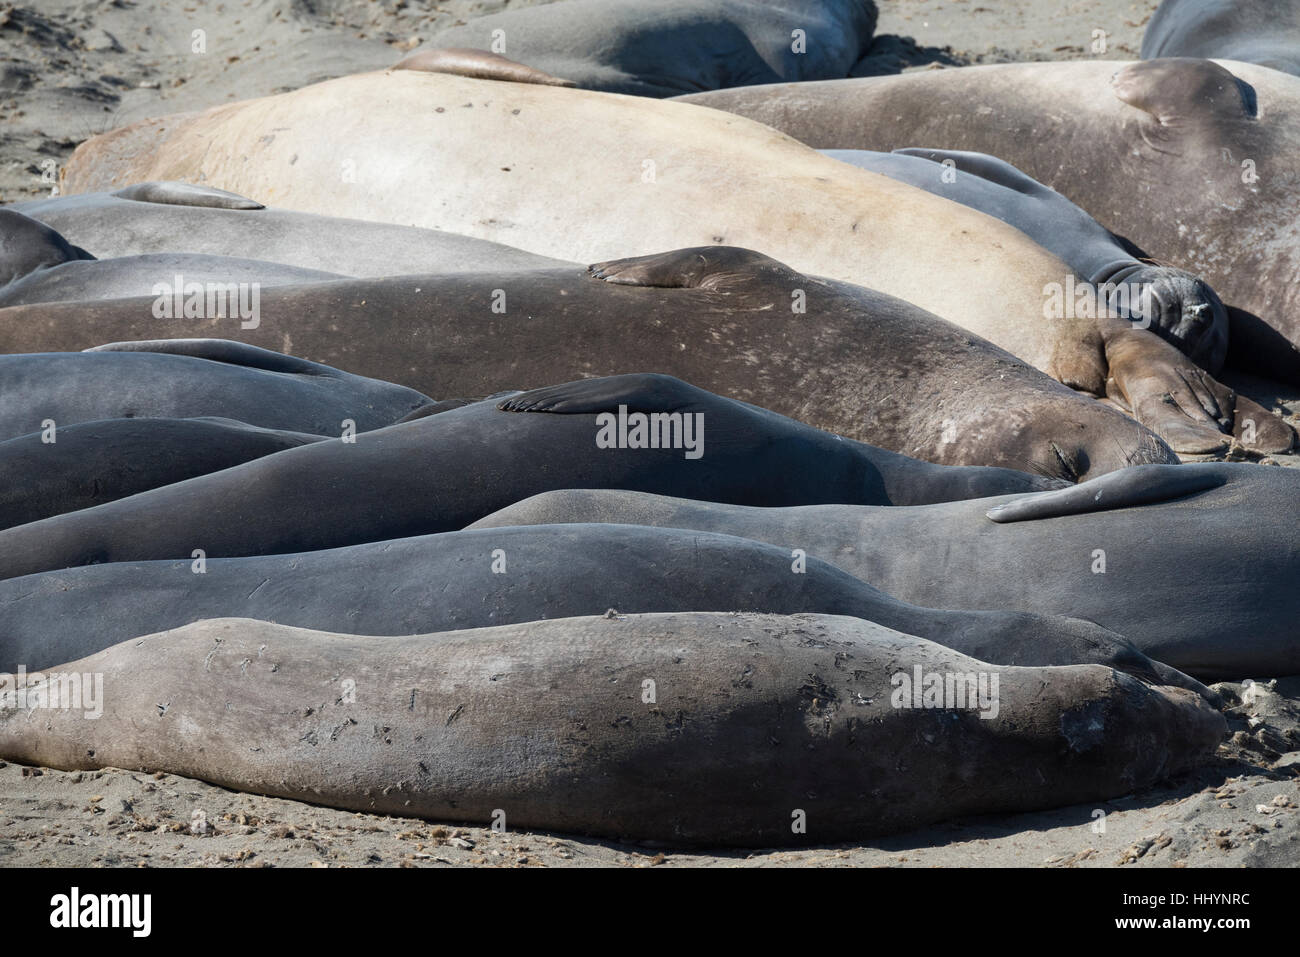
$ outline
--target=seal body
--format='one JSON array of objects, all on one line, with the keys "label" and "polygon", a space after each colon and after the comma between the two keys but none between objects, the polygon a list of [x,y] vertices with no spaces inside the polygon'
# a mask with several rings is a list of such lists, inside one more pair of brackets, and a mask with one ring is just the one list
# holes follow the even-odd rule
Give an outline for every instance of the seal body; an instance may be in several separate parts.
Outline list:
[{"label": "seal body", "polygon": [[348,429],[345,420],[351,420],[353,429],[363,431],[388,425],[432,400],[410,389],[240,343],[206,339],[113,343],[88,352],[0,355],[0,440],[102,419],[144,417],[180,418],[218,416],[265,428],[338,436]]},{"label": "seal body", "polygon": [[1300,78],[1251,63],[1170,57],[1133,63],[1088,61],[995,65],[882,77],[772,86],[692,95],[685,100],[753,118],[819,148],[889,150],[902,143],[992,153],[1062,194],[1150,258],[1187,270],[1210,284],[1230,310],[1229,364],[1294,383],[1300,382],[1300,226],[1300,180],[1293,160],[1300,148]]},{"label": "seal body", "polygon": [[[1226,728],[1221,715],[1191,691],[1151,686],[1106,667],[1018,668],[995,666],[861,620],[830,616],[759,616],[693,612],[616,618],[572,618],[412,637],[350,637],[246,620],[214,619],[122,643],[60,668],[60,673],[102,675],[102,715],[41,707],[41,696],[7,691],[0,715],[0,758],[64,769],[115,767],[176,773],[231,788],[366,812],[484,823],[504,817],[507,826],[666,842],[767,846],[860,839],[966,814],[1021,811],[1122,795],[1210,759]],[[936,675],[944,691],[927,700],[902,695],[899,675]]]},{"label": "seal body", "polygon": [[[440,396],[484,396],[503,389],[541,387],[578,375],[629,374],[647,367],[854,439],[942,464],[1000,466],[1073,480],[1141,462],[1175,462],[1173,452],[1152,433],[1118,412],[1066,388],[1009,354],[901,300],[860,287],[806,276],[760,254],[731,247],[709,247],[600,264],[589,271],[573,267],[456,275],[431,275],[263,289],[256,328],[217,318],[156,320],[141,300],[31,307],[0,312],[0,347],[17,353],[49,348],[69,349],[154,335],[220,335],[274,348]],[[339,335],[339,329],[367,329],[368,335]]]},{"label": "seal body", "polygon": [[[878,13],[871,0],[756,0],[659,0],[651,6],[637,0],[570,0],[566,3],[514,9],[473,19],[461,26],[440,32],[407,59],[420,68],[420,58],[447,48],[492,51],[585,89],[657,97],[743,85],[845,77],[870,44]],[[457,69],[473,76],[541,82],[508,66],[455,65],[438,68]]]},{"label": "seal body", "polygon": [[[39,221],[103,259],[154,254],[188,253],[239,258],[254,249],[262,259],[296,268],[357,277],[521,269],[560,264],[558,259],[527,253],[502,244],[442,231],[264,207],[255,201],[216,190],[174,182],[148,182],[108,192],[67,195],[17,203],[2,209]],[[7,232],[4,220],[0,220],[0,243]]]},{"label": "seal body", "polygon": [[1227,462],[1131,468],[1073,488],[1080,498],[1063,503],[1053,494],[1023,500],[1002,498],[904,509],[877,509],[829,505],[809,508],[755,509],[612,492],[555,492],[505,510],[480,524],[613,521],[718,531],[808,551],[906,601],[944,608],[1004,608],[1048,614],[1067,613],[1095,621],[1131,639],[1144,653],[1205,681],[1293,674],[1300,670],[1300,596],[1290,584],[1300,572],[1300,534],[1290,516],[1300,487],[1300,477],[1293,470]]},{"label": "seal body", "polygon": [[679,611],[741,611],[789,614],[811,612],[854,616],[1000,664],[1029,666],[1103,663],[1152,683],[1201,688],[1188,678],[1148,659],[1122,638],[1086,621],[993,611],[940,611],[905,604],[819,559],[729,535],[602,523],[479,529],[289,555],[174,562],[113,563],[64,570],[0,582],[0,613],[6,625],[0,640],[0,671],[44,669],[97,652],[121,641],[206,619],[237,616],[320,630],[346,628],[353,634],[416,634],[603,613],[613,607],[619,614]]},{"label": "seal body", "polygon": [[229,467],[321,439],[316,435],[254,427],[233,420],[217,418],[131,418],[92,421],[11,438],[0,442],[0,528],[6,528],[89,507]]},{"label": "seal body", "polygon": [[1143,36],[1141,58],[1193,57],[1225,59],[1252,63],[1300,76],[1300,5],[1293,0],[1163,0],[1149,21]]},{"label": "seal body", "polygon": [[[536,492],[578,486],[625,488],[754,505],[783,505],[841,501],[883,503],[923,502],[1061,486],[1059,482],[1003,469],[946,467],[925,463],[826,433],[747,404],[721,398],[664,375],[630,375],[580,381],[473,404],[355,436],[315,443],[117,501],[0,532],[0,578],[100,562],[192,557],[195,548],[212,557],[298,552],[454,530]],[[237,502],[237,522],[225,503]]]}]

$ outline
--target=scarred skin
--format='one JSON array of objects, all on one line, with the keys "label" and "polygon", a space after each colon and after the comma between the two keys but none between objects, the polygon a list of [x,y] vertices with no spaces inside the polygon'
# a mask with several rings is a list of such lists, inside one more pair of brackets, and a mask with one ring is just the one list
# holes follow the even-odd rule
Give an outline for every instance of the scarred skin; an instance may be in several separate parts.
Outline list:
[{"label": "scarred skin", "polygon": [[[78,349],[104,342],[162,335],[222,335],[270,348],[291,348],[299,354],[437,396],[483,396],[503,389],[541,387],[579,375],[620,374],[653,369],[855,439],[938,463],[996,465],[1074,481],[1132,464],[1175,460],[1167,445],[1126,416],[1069,390],[1001,350],[900,300],[859,287],[802,275],[771,259],[736,247],[708,247],[592,266],[452,276],[429,275],[264,289],[260,297],[260,324],[251,330],[231,321],[154,319],[144,300],[54,305],[0,311],[0,348],[19,352],[39,348]],[[492,311],[498,288],[505,293],[505,314]],[[1269,438],[1260,416],[1257,442]],[[1220,445],[1226,438],[1215,430],[1209,440]]]},{"label": "scarred skin", "polygon": [[1146,654],[1207,682],[1300,673],[1300,647],[1295,624],[1300,616],[1300,539],[1293,517],[1300,481],[1295,470],[1246,464],[1206,463],[1129,468],[1065,490],[1025,498],[1005,497],[902,509],[879,509],[833,505],[804,508],[754,509],[613,491],[581,490],[547,493],[488,517],[474,527],[599,521],[644,524],[722,532],[808,551],[909,602],[945,608],[1003,608],[1083,617],[1127,636]]},{"label": "scarred skin", "polygon": [[1300,78],[1251,63],[1173,58],[1134,63],[1089,61],[993,65],[883,77],[769,86],[758,90],[727,90],[687,96],[684,101],[729,111],[763,122],[817,148],[884,150],[916,145],[990,153],[1055,189],[1148,256],[1196,275],[1211,285],[1230,309],[1230,365],[1300,384],[1300,198],[1294,157],[1300,152]]},{"label": "scarred skin", "polygon": [[[1209,760],[1226,730],[1222,716],[1190,690],[1154,687],[1100,665],[1020,669],[992,665],[857,618],[692,613],[553,620],[413,637],[342,636],[247,620],[215,619],[119,644],[60,670],[103,675],[103,713],[94,721],[69,708],[0,707],[0,758],[62,769],[119,768],[176,773],[236,790],[280,796],[352,810],[486,824],[504,814],[506,826],[685,844],[760,846],[831,843],[902,831],[955,816],[1056,807],[1124,795]],[[895,675],[983,675],[986,707],[897,707]]]}]

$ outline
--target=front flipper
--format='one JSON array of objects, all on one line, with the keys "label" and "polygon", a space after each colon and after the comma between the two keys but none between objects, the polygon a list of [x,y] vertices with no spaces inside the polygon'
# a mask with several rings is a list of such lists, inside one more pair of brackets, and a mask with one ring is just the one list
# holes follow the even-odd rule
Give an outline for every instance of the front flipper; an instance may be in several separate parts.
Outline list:
[{"label": "front flipper", "polygon": [[265,208],[263,204],[231,192],[214,188],[177,181],[153,181],[135,184],[115,191],[110,195],[123,199],[159,204],[240,210],[256,210]]},{"label": "front flipper", "polygon": [[[1233,445],[1233,435],[1244,431],[1244,424],[1237,421],[1238,396],[1164,340],[1148,331],[1131,329],[1118,320],[1105,335],[1105,351],[1111,382],[1139,422],[1153,430],[1180,454],[1222,454]],[[1261,454],[1290,447],[1294,439],[1290,427],[1277,416],[1252,403],[1248,416],[1253,419],[1256,444],[1246,446],[1245,451]]]},{"label": "front flipper", "polygon": [[629,412],[672,412],[698,406],[702,399],[717,397],[672,376],[650,373],[637,373],[581,380],[527,391],[503,400],[497,404],[498,410],[508,412],[535,412],[565,414],[589,414],[618,411],[619,406],[625,406]]},{"label": "front flipper", "polygon": [[397,62],[392,69],[449,74],[472,78],[575,88],[576,84],[491,52],[468,48],[434,48],[418,50]]},{"label": "front flipper", "polygon": [[988,518],[998,523],[1034,520],[1097,512],[1162,502],[1205,491],[1226,484],[1227,478],[1222,469],[1211,466],[1189,464],[1185,465],[1140,465],[1119,470],[1065,489],[1044,492],[993,507],[985,513]]},{"label": "front flipper", "polygon": [[1238,394],[1236,399],[1233,434],[1247,452],[1263,455],[1288,453],[1296,444],[1296,434],[1293,428],[1279,416],[1250,399]]},{"label": "front flipper", "polygon": [[593,277],[614,284],[669,288],[699,289],[718,292],[749,289],[756,281],[775,280],[787,283],[800,281],[803,277],[786,265],[761,253],[739,247],[718,245],[686,248],[657,254],[613,260],[590,265],[587,270]]},{"label": "front flipper", "polygon": [[1112,81],[1115,94],[1122,102],[1148,113],[1164,126],[1215,119],[1252,119],[1258,114],[1255,90],[1223,67],[1207,59],[1175,57],[1131,63],[1119,70]]},{"label": "front flipper", "polygon": [[83,350],[87,352],[143,352],[186,356],[280,373],[339,376],[343,373],[331,367],[259,347],[229,340],[194,338],[115,342]]}]

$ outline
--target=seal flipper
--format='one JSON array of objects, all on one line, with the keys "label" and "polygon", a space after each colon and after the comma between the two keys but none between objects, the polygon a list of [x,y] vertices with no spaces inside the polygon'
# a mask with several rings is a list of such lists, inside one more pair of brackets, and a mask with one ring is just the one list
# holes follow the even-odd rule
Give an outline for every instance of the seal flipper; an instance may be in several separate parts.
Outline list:
[{"label": "seal flipper", "polygon": [[628,412],[673,412],[700,405],[702,399],[716,397],[675,377],[654,373],[636,373],[581,380],[527,391],[499,401],[496,409],[506,412],[536,412],[562,414],[590,414],[617,411],[619,406],[626,406]]},{"label": "seal flipper", "polygon": [[332,367],[259,347],[229,340],[209,338],[193,338],[116,342],[89,348],[84,352],[140,352],[186,356],[279,373],[340,376],[346,374]]},{"label": "seal flipper", "polygon": [[1134,62],[1118,71],[1112,81],[1115,94],[1122,102],[1148,113],[1164,126],[1179,120],[1195,120],[1199,118],[1252,119],[1258,114],[1255,90],[1223,67],[1207,59],[1176,57]]},{"label": "seal flipper", "polygon": [[891,151],[896,154],[918,157],[940,164],[949,159],[953,161],[957,170],[1026,195],[1050,193],[1054,191],[1007,162],[989,154],[977,152],[921,148],[902,148]]},{"label": "seal flipper", "polygon": [[1069,488],[1039,493],[990,508],[985,516],[996,523],[1007,523],[1097,512],[1162,502],[1205,491],[1225,484],[1227,479],[1221,470],[1211,466],[1188,464],[1184,465],[1141,465],[1118,470]]},{"label": "seal flipper", "polygon": [[[1137,420],[1155,432],[1177,452],[1183,454],[1219,454],[1231,447],[1237,398],[1234,391],[1216,380],[1162,338],[1148,331],[1134,329],[1122,320],[1115,320],[1105,331],[1105,353],[1111,380]],[[1260,409],[1259,416],[1266,417],[1273,415]]]},{"label": "seal flipper", "polygon": [[1233,432],[1235,438],[1250,452],[1262,454],[1281,454],[1289,452],[1294,446],[1297,438],[1295,431],[1283,418],[1239,393],[1236,397]]},{"label": "seal flipper", "polygon": [[400,60],[391,69],[459,75],[471,78],[567,87],[576,87],[575,83],[555,76],[491,52],[470,48],[432,48],[418,50]]},{"label": "seal flipper", "polygon": [[700,289],[720,292],[750,288],[756,280],[802,281],[804,277],[786,265],[761,253],[740,247],[719,245],[686,248],[650,255],[613,260],[589,265],[588,272],[595,278],[615,284],[670,288]]},{"label": "seal flipper", "polygon": [[14,210],[0,208],[0,285],[6,284],[40,269],[80,260],[95,260],[94,256],[79,247],[74,246],[55,230],[43,223]]},{"label": "seal flipper", "polygon": [[111,195],[123,199],[159,204],[242,210],[258,210],[266,207],[262,204],[232,192],[178,181],[151,181],[136,184],[114,191]]}]

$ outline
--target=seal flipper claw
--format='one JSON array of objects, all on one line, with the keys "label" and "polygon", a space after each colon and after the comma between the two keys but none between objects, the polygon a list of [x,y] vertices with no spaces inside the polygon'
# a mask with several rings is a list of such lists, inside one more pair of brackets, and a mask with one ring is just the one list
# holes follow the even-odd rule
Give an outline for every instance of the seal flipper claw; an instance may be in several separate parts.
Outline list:
[{"label": "seal flipper claw", "polygon": [[229,191],[177,181],[151,181],[134,184],[115,191],[111,195],[123,199],[159,204],[240,210],[257,210],[266,208],[263,204]]},{"label": "seal flipper claw", "polygon": [[672,412],[696,405],[709,394],[672,376],[652,373],[637,373],[582,380],[527,391],[498,402],[497,409],[506,412],[536,412],[560,414],[588,414],[617,411],[620,406],[625,406],[629,412]]},{"label": "seal flipper claw", "polygon": [[432,48],[418,50],[400,60],[390,69],[396,69],[457,75],[472,78],[575,88],[575,83],[550,74],[491,52],[469,48]]},{"label": "seal flipper claw", "polygon": [[590,265],[587,270],[595,278],[615,284],[667,288],[700,289],[719,292],[748,288],[757,280],[768,278],[794,280],[804,278],[788,266],[759,252],[740,247],[716,245],[679,249],[657,254],[601,262]]},{"label": "seal flipper claw", "polygon": [[140,352],[179,355],[276,372],[294,374],[339,375],[339,370],[307,360],[236,341],[210,338],[145,340],[110,343],[82,350],[86,352]]},{"label": "seal flipper claw", "polygon": [[995,506],[986,512],[986,517],[997,523],[1004,523],[1051,518],[1131,507],[1165,501],[1205,491],[1226,484],[1227,478],[1219,469],[1199,467],[1194,464],[1180,465],[1142,465],[1119,470],[1065,489],[1044,492]]}]

